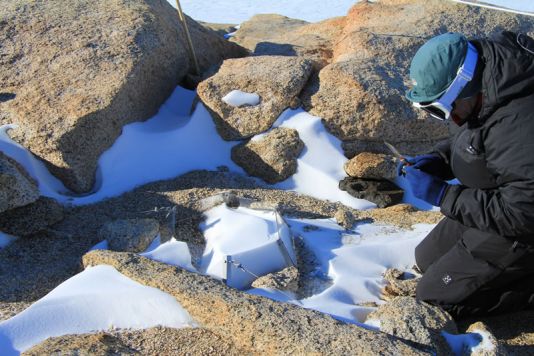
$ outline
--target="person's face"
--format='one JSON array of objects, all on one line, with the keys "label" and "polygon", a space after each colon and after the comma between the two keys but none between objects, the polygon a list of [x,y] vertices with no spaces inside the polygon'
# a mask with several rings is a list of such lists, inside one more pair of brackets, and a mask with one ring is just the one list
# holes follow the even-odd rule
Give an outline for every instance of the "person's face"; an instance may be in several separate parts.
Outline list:
[{"label": "person's face", "polygon": [[480,109],[479,100],[481,100],[480,93],[471,97],[463,99],[458,99],[454,102],[453,109],[451,112],[451,118],[458,126],[462,126],[470,117],[477,114]]}]

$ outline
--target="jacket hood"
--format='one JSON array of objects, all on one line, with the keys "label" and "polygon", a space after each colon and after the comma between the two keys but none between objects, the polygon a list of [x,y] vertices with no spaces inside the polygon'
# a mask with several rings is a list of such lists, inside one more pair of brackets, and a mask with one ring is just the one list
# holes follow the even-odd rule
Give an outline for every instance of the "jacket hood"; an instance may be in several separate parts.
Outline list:
[{"label": "jacket hood", "polygon": [[482,77],[482,87],[484,98],[483,103],[478,120],[482,123],[500,107],[505,105],[515,99],[534,94],[534,40],[523,34],[518,34],[510,32],[503,32],[490,40],[476,40],[472,42],[482,54],[481,59],[484,65]]}]

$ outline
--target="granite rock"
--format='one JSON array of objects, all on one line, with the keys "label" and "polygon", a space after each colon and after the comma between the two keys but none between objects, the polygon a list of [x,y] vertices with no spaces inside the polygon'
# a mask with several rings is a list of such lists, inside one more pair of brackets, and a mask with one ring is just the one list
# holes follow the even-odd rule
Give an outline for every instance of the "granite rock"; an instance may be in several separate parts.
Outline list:
[{"label": "granite rock", "polygon": [[[61,179],[66,186],[77,193],[89,192],[94,185],[97,162],[101,154],[110,147],[120,134],[123,126],[133,122],[145,120],[153,116],[179,83],[194,71],[188,50],[185,33],[175,10],[167,1],[129,0],[57,0],[53,1],[5,0],[0,8],[0,81],[2,88],[0,103],[0,124],[17,124],[19,128],[11,132],[12,137],[44,161],[52,174]],[[248,51],[226,40],[191,19],[186,18],[200,66],[203,71],[225,59],[248,55]]]},{"label": "granite rock", "polygon": [[[198,87],[198,95],[210,110],[215,121],[217,129],[222,138],[226,140],[240,140],[245,139],[268,130],[285,109],[299,106],[298,95],[306,83],[312,70],[311,62],[302,58],[277,56],[259,56],[226,60],[215,75],[200,83]],[[259,105],[238,107],[226,103],[222,98],[234,90],[240,90],[241,92],[258,94],[261,99]]]},{"label": "granite rock", "polygon": [[112,221],[107,223],[102,226],[98,233],[98,237],[102,240],[107,240],[111,250],[115,251],[138,252],[143,252],[150,244],[159,232],[159,224],[157,220],[148,218],[146,219],[125,219]]},{"label": "granite rock", "polygon": [[256,140],[252,140],[234,147],[231,154],[232,160],[240,166],[250,175],[262,178],[266,182],[272,184],[285,180],[295,173],[297,169],[297,159],[304,148],[304,143],[300,140],[297,130],[286,128],[274,128],[262,137]]},{"label": "granite rock", "polygon": [[36,201],[40,194],[39,190],[36,183],[18,163],[7,156],[0,152],[0,213],[8,210],[26,205]]}]

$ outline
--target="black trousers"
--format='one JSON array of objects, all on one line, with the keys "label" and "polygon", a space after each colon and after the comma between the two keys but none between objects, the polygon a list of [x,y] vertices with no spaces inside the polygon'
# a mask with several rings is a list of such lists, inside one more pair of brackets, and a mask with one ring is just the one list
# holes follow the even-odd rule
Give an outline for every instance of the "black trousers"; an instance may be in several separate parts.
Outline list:
[{"label": "black trousers", "polygon": [[422,270],[423,276],[417,287],[416,298],[441,306],[456,318],[474,315],[492,315],[525,309],[534,307],[534,248],[502,237],[465,226],[449,218],[444,218],[415,249],[416,265]]}]

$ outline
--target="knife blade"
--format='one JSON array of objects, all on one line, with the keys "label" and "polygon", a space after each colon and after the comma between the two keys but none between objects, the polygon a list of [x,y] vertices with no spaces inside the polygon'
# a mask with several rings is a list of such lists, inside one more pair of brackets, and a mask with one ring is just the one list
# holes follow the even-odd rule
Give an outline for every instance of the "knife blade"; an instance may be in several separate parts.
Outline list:
[{"label": "knife blade", "polygon": [[395,157],[401,161],[406,162],[408,161],[406,159],[393,145],[386,141],[384,141],[384,143],[386,146],[392,153]]},{"label": "knife blade", "polygon": [[391,151],[394,157],[400,161],[403,165],[402,169],[401,167],[401,173],[402,171],[403,175],[406,173],[404,169],[404,166],[410,166],[412,163],[393,146],[393,145],[386,141],[384,141],[385,146]]}]

